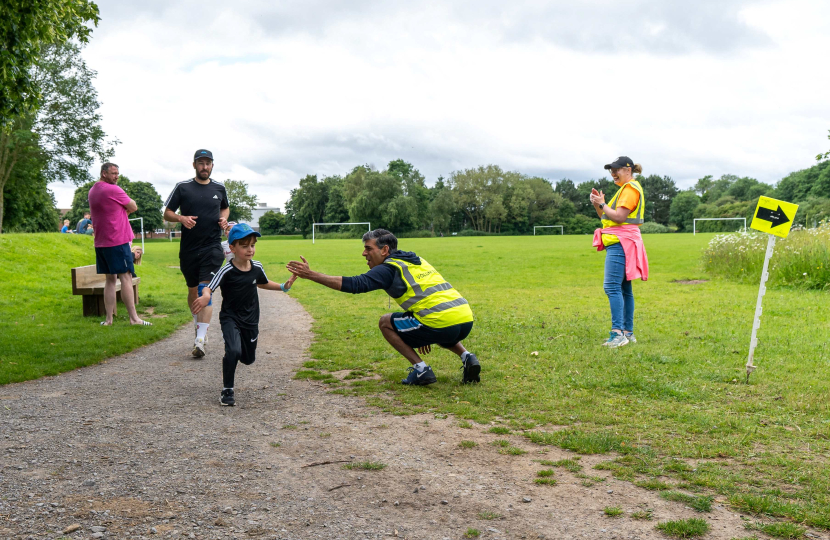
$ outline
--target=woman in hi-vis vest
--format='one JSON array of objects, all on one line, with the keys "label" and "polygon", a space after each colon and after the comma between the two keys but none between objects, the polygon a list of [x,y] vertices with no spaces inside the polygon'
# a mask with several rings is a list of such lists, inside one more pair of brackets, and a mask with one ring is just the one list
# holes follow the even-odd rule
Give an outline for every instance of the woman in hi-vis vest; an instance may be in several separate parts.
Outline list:
[{"label": "woman in hi-vis vest", "polygon": [[626,156],[622,156],[612,163],[605,165],[619,189],[607,204],[604,193],[593,190],[589,198],[602,222],[602,229],[595,229],[593,245],[599,251],[606,250],[604,289],[609,299],[611,314],[611,335],[602,345],[612,348],[620,347],[630,343],[637,343],[634,334],[634,297],[631,282],[635,279],[648,280],[648,260],[639,227],[643,222],[645,199],[643,188],[633,175],[642,173],[642,167]]}]

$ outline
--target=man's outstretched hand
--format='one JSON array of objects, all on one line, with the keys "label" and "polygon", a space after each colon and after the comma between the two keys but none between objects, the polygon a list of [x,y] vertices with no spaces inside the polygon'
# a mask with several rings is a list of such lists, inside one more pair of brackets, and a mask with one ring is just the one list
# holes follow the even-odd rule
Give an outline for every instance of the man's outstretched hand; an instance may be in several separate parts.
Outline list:
[{"label": "man's outstretched hand", "polygon": [[295,277],[291,278],[294,279],[297,277],[307,279],[314,273],[310,268],[308,261],[301,255],[302,262],[294,261],[290,261],[286,266],[287,270],[292,273]]}]

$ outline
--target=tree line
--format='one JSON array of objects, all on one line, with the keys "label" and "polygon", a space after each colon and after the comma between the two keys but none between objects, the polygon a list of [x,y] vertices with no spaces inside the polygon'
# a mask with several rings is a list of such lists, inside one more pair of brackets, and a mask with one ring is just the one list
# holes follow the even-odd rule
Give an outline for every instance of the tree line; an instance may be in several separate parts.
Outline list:
[{"label": "tree line", "polygon": [[[775,186],[747,177],[738,177],[734,175],[724,175],[716,180],[711,176],[706,176],[698,180],[694,187],[679,193],[671,203],[670,214],[670,222],[676,226],[678,231],[692,231],[694,218],[706,218],[743,217],[750,223],[760,196],[766,196],[799,204],[799,209],[793,221],[802,225],[817,223],[830,218],[830,162],[824,160],[809,168],[791,173],[779,181]],[[735,224],[726,222],[706,222],[698,225],[697,230],[716,231],[735,229]]]},{"label": "tree line", "polygon": [[[494,164],[456,171],[445,178],[440,176],[432,187],[427,187],[423,175],[411,164],[400,159],[390,162],[384,171],[367,165],[358,166],[344,176],[305,176],[291,192],[284,215],[266,216],[264,233],[309,233],[314,222],[365,222],[400,233],[531,234],[535,225],[562,225],[565,234],[588,234],[601,225],[588,198],[592,189],[604,191],[607,201],[618,189],[608,177],[576,183],[567,178],[556,181],[502,169]],[[637,175],[645,193],[644,226],[648,232],[691,231],[693,218],[714,217],[746,217],[749,223],[760,196],[765,195],[801,204],[796,222],[812,215],[818,220],[830,218],[830,161],[822,161],[813,167],[792,173],[773,186],[752,178],[726,174],[717,179],[705,175],[690,189],[680,190],[670,176]],[[703,227],[710,231],[735,230],[735,223],[707,222]]]},{"label": "tree line", "polygon": [[[384,171],[364,164],[356,167],[346,175],[320,178],[316,175],[308,175],[300,180],[299,186],[290,192],[281,232],[298,232],[307,236],[314,222],[370,222],[373,227],[382,227],[401,233],[427,231],[433,234],[457,232],[468,234],[528,234],[538,225],[562,225],[567,234],[590,233],[600,223],[588,200],[592,187],[613,194],[614,185],[609,179],[599,179],[577,184],[566,178],[555,183],[543,178],[505,170],[495,164],[456,171],[445,178],[440,176],[431,188],[426,185],[424,176],[410,163],[400,159],[390,162]],[[671,199],[678,192],[674,183],[669,177],[649,176],[640,179],[652,194],[645,210],[653,221],[668,222]]]}]

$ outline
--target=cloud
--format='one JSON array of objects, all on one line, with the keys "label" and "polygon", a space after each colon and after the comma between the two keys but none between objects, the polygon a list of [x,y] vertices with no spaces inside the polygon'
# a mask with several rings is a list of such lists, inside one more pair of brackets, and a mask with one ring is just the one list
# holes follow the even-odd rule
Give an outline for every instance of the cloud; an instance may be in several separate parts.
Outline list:
[{"label": "cloud", "polygon": [[[592,0],[588,2],[472,1],[409,3],[396,2],[254,1],[229,3],[216,0],[130,3],[101,0],[102,21],[83,55],[96,71],[105,131],[121,140],[115,160],[131,179],[152,181],[164,198],[175,183],[191,175],[193,150],[206,146],[217,156],[215,179],[244,179],[261,199],[281,207],[302,176],[346,174],[356,165],[372,163],[379,167],[398,157],[413,163],[431,182],[456,170],[492,163],[510,170],[578,181],[603,176],[602,165],[618,155],[632,155],[650,173],[669,175],[685,185],[706,174],[736,173],[772,183],[791,171],[809,166],[814,155],[825,150],[830,106],[825,96],[830,74],[817,68],[830,48],[830,8],[825,3],[800,0],[767,2],[725,1],[681,2]],[[59,206],[69,205],[69,200],[58,194]]]}]

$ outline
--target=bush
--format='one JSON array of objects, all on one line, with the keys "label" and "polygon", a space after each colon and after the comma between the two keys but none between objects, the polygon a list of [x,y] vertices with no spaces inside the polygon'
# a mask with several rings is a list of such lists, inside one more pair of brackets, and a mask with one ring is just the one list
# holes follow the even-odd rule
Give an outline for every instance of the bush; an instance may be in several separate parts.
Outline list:
[{"label": "bush", "polygon": [[397,238],[431,238],[436,236],[432,231],[428,230],[415,230],[407,232],[399,233],[394,233]]},{"label": "bush", "polygon": [[497,233],[493,232],[479,231],[471,229],[466,229],[458,232],[458,236],[511,236],[515,233]]},{"label": "bush", "polygon": [[[787,239],[777,239],[774,254],[770,262],[768,285],[779,286],[789,286],[806,289],[830,290],[830,223],[822,222],[819,227],[812,229],[805,229],[795,226]],[[760,279],[767,242],[767,234],[753,232],[718,235],[713,238],[704,252],[704,268],[713,275],[743,282],[757,283]]]},{"label": "bush", "polygon": [[647,222],[640,225],[640,230],[642,234],[651,234],[666,233],[670,232],[669,228],[661,224],[654,222]]}]

